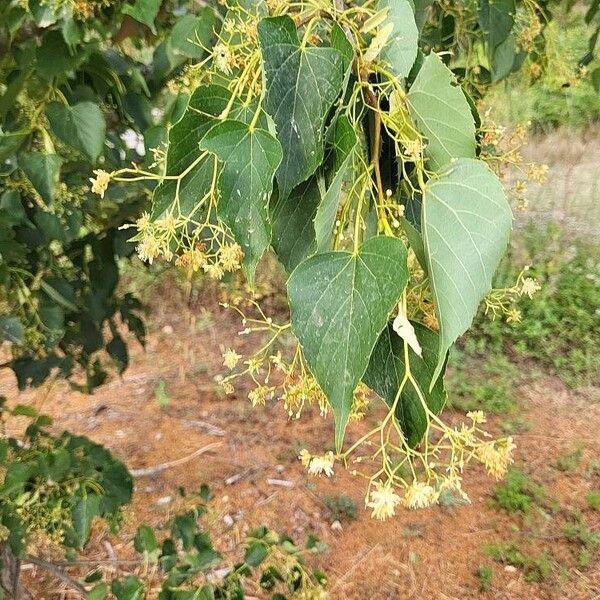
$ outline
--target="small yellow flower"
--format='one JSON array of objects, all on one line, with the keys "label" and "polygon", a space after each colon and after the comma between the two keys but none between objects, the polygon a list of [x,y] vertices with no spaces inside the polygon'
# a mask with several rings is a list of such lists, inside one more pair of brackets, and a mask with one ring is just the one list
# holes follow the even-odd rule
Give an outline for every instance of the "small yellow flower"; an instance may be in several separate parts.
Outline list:
[{"label": "small yellow flower", "polygon": [[241,248],[238,244],[224,244],[219,250],[219,261],[225,271],[231,272],[239,269],[243,258],[244,254]]},{"label": "small yellow flower", "polygon": [[272,391],[272,389],[265,386],[259,385],[255,389],[251,391],[248,395],[253,407],[260,405],[265,405],[267,397]]},{"label": "small yellow flower", "polygon": [[521,321],[521,312],[517,309],[512,308],[508,311],[506,319],[507,323],[516,323]]},{"label": "small yellow flower", "polygon": [[368,501],[366,502],[366,506],[373,509],[371,517],[383,521],[395,514],[395,507],[401,503],[401,498],[393,490],[390,483],[384,484],[380,481],[375,484],[375,489],[370,492]]},{"label": "small yellow flower", "polygon": [[139,258],[143,261],[152,264],[154,259],[160,255],[161,245],[159,241],[152,234],[146,234],[136,248]]},{"label": "small yellow flower", "polygon": [[203,268],[204,272],[208,274],[211,279],[221,280],[224,275],[224,271],[222,267],[218,264],[214,263],[207,263],[203,264]]},{"label": "small yellow flower", "polygon": [[480,410],[476,410],[478,411],[472,411],[468,412],[466,416],[473,421],[474,424],[482,424],[486,422],[486,418],[484,413]]},{"label": "small yellow flower", "polygon": [[222,355],[223,361],[223,365],[229,369],[234,369],[242,357],[238,354],[231,348],[227,348]]},{"label": "small yellow flower", "polygon": [[541,287],[535,278],[527,277],[522,280],[521,287],[519,291],[519,295],[527,295],[531,299],[535,293],[541,289]]},{"label": "small yellow flower", "polygon": [[333,453],[331,451],[321,456],[314,456],[310,461],[308,469],[309,474],[316,475],[325,474],[328,478],[334,474],[333,467],[335,460]]},{"label": "small yellow flower", "polygon": [[310,453],[309,453],[307,449],[302,449],[298,457],[304,467],[307,468],[310,464],[312,457]]},{"label": "small yellow flower", "polygon": [[426,508],[436,503],[439,497],[439,493],[430,485],[417,481],[413,481],[413,483],[408,487],[402,500],[403,505],[410,509]]},{"label": "small yellow flower", "polygon": [[213,56],[216,68],[227,75],[232,75],[232,67],[235,63],[235,59],[230,49],[226,45],[221,43],[216,45],[213,51]]},{"label": "small yellow flower", "polygon": [[232,384],[228,382],[223,382],[221,385],[224,392],[229,395],[234,393],[235,390]]},{"label": "small yellow flower", "polygon": [[94,178],[90,178],[90,182],[92,183],[92,192],[99,195],[103,199],[106,191],[111,180],[111,174],[101,169],[98,169],[93,171],[96,177]]}]

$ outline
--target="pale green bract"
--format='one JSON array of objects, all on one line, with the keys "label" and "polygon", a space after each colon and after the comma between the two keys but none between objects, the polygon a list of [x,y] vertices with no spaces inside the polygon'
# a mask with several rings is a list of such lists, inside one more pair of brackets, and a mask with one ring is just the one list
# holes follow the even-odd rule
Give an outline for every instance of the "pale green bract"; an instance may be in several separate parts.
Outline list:
[{"label": "pale green bract", "polygon": [[306,359],[314,375],[333,408],[336,424],[336,449],[341,450],[347,423],[352,407],[354,391],[365,372],[374,346],[407,284],[408,276],[406,248],[400,240],[391,237],[377,236],[366,241],[356,253],[341,251],[318,254],[301,263],[290,276],[288,287],[292,329],[302,345]]},{"label": "pale green bract", "polygon": [[457,338],[468,329],[482,300],[491,289],[493,275],[506,250],[512,225],[512,214],[501,183],[485,163],[472,159],[458,159],[450,164],[446,170],[427,184],[422,206],[422,230],[431,286],[440,327],[440,339],[437,365],[433,375],[431,385],[435,383],[442,370],[447,351]]}]

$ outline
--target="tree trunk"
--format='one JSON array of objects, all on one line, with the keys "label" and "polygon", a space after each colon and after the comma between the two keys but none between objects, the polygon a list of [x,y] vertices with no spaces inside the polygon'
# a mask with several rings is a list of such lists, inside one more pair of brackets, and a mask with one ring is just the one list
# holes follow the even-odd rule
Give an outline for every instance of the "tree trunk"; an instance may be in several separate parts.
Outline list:
[{"label": "tree trunk", "polygon": [[0,543],[0,587],[4,592],[8,600],[32,600],[31,595],[20,585],[20,571],[21,561],[15,557],[7,543]]}]

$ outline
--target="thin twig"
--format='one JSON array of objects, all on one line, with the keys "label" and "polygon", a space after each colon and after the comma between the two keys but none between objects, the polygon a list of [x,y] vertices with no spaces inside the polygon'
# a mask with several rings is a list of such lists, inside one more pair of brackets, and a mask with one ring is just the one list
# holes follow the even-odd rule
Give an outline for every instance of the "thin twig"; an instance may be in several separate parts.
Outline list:
[{"label": "thin twig", "polygon": [[87,591],[84,586],[64,573],[57,565],[39,558],[27,555],[23,561],[40,567],[51,574],[69,588],[79,593],[84,599],[87,595]]},{"label": "thin twig", "polygon": [[176,460],[156,465],[151,467],[136,469],[129,469],[130,474],[135,478],[148,477],[158,474],[170,468],[184,464],[197,457],[218,447],[222,446],[222,442],[215,442],[198,449],[189,455]]}]

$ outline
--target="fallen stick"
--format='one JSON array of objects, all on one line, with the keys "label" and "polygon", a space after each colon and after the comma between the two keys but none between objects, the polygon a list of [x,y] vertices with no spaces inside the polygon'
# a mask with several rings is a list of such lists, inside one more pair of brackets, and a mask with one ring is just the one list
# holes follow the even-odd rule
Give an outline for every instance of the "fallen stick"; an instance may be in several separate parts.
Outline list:
[{"label": "fallen stick", "polygon": [[203,454],[221,446],[223,442],[215,442],[198,449],[189,455],[176,460],[156,465],[151,467],[136,469],[128,469],[133,478],[149,477],[158,474],[170,468],[184,464]]}]

